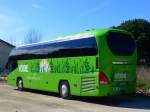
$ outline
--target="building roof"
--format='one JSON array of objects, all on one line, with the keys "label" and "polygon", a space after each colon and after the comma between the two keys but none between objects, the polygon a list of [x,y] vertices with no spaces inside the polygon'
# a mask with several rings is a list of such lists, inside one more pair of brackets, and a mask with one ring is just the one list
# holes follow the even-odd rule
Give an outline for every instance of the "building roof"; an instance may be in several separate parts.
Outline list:
[{"label": "building roof", "polygon": [[0,42],[4,43],[9,46],[11,47],[15,47],[15,46],[1,39],[0,38]]}]

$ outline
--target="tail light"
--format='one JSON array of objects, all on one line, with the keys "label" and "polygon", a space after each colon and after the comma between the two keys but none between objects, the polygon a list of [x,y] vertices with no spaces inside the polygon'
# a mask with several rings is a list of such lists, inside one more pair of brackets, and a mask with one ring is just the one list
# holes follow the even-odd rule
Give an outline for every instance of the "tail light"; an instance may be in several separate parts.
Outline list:
[{"label": "tail light", "polygon": [[100,84],[108,84],[110,81],[109,80],[103,72],[100,72],[99,75],[99,80]]}]

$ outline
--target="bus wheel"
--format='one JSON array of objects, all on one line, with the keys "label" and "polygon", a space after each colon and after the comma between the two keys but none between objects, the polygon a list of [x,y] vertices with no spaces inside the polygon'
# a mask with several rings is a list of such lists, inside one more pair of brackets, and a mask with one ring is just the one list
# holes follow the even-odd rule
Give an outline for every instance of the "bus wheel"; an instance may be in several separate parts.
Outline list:
[{"label": "bus wheel", "polygon": [[20,77],[17,82],[17,86],[18,90],[21,90],[22,92],[23,88],[23,81]]},{"label": "bus wheel", "polygon": [[70,99],[71,95],[70,94],[70,89],[69,85],[67,81],[62,81],[60,84],[59,92],[61,97],[65,99]]}]

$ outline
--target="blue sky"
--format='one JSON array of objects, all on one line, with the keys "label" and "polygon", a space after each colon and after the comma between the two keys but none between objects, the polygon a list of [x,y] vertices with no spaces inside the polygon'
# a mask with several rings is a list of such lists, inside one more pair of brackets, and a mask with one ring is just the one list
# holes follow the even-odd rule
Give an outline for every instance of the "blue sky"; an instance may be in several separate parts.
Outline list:
[{"label": "blue sky", "polygon": [[146,19],[150,21],[150,0],[0,0],[0,38],[6,41],[10,41],[12,40],[18,45],[23,42],[25,36],[29,30],[34,29],[39,30],[42,34],[42,41],[45,41],[54,39],[58,36],[65,35],[72,33],[84,31],[88,29],[104,28],[108,28],[114,25],[118,25],[122,22],[129,19],[140,18]]}]

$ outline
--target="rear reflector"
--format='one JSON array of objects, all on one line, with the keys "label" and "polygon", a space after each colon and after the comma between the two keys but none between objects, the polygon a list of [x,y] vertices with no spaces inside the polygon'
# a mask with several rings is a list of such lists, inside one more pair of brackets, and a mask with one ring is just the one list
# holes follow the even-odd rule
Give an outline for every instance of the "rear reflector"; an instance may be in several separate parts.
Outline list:
[{"label": "rear reflector", "polygon": [[109,82],[109,80],[103,72],[100,72],[99,75],[99,80],[100,84],[108,84]]}]

